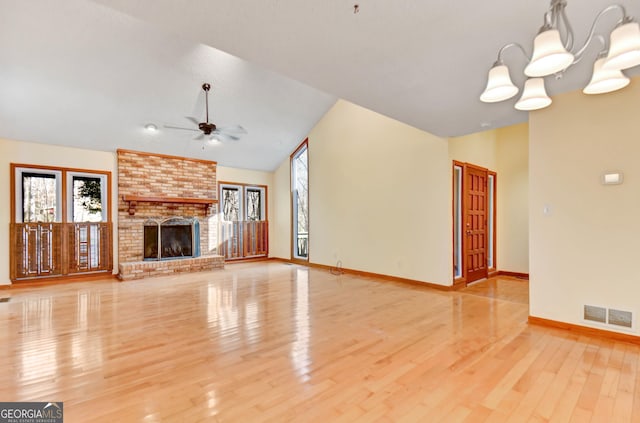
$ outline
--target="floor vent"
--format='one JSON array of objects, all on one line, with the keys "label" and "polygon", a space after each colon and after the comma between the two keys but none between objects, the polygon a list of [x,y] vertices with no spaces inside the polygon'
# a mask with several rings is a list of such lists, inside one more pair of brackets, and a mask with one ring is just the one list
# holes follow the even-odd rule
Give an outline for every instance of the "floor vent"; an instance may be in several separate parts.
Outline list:
[{"label": "floor vent", "polygon": [[633,313],[628,311],[619,310],[590,305],[584,305],[584,313],[583,317],[585,321],[589,321],[607,324],[627,328],[633,328]]}]

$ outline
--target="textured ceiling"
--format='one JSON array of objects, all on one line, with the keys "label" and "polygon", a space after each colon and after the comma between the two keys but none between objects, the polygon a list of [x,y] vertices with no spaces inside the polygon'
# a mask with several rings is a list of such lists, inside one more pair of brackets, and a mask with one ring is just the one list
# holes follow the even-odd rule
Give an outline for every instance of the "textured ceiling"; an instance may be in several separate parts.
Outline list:
[{"label": "textured ceiling", "polygon": [[[0,1],[0,137],[102,149],[128,148],[212,159],[224,165],[273,171],[339,97],[440,136],[456,136],[525,121],[528,114],[513,110],[515,99],[501,104],[484,104],[477,100],[486,82],[486,74],[500,47],[508,42],[520,42],[528,50],[550,2],[543,0],[520,2],[501,0],[360,1],[360,13],[353,14],[354,1],[246,0],[108,0]],[[211,146],[192,140],[192,133],[166,129],[151,137],[140,129],[147,122],[180,126],[188,124],[184,116],[203,117],[202,82],[212,82],[211,119],[220,125],[242,124],[250,133],[237,143]],[[559,79],[546,78],[550,95],[580,88],[589,80],[592,62],[600,48],[596,42],[587,49],[586,58]],[[605,0],[569,1],[567,9],[578,43],[582,43],[597,12],[611,3]],[[527,60],[514,48],[504,55],[517,85],[525,81],[521,73]],[[606,34],[620,16],[612,11],[597,26]],[[640,1],[621,0],[631,15],[640,16]]]}]

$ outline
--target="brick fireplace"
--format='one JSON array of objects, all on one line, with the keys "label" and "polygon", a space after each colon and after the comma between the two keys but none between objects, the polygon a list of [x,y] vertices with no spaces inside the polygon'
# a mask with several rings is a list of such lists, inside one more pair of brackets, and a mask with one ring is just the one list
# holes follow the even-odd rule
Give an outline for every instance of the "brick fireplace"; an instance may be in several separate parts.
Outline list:
[{"label": "brick fireplace", "polygon": [[[179,272],[188,272],[213,269],[223,267],[225,259],[217,254],[217,207],[216,162],[118,149],[118,248],[119,270],[118,277],[122,280],[138,279],[146,277]],[[200,244],[192,246],[192,251],[198,251],[197,255],[190,252],[188,257],[181,257],[181,250],[165,260],[161,253],[155,260],[145,259],[145,227],[151,222],[170,222],[176,220],[187,220],[198,223],[193,225],[199,232],[192,237]]]}]

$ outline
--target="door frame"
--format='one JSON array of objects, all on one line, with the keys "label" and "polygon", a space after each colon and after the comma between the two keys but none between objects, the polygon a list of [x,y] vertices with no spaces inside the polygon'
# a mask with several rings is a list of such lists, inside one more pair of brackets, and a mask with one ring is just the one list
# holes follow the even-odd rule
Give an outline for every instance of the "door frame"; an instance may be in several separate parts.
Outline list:
[{"label": "door frame", "polygon": [[245,228],[247,222],[254,222],[247,220],[246,196],[249,189],[255,189],[261,191],[263,195],[261,207],[262,218],[258,223],[263,222],[268,223],[268,187],[267,185],[225,181],[217,181],[217,192],[220,198],[219,205],[218,236],[220,233],[224,213],[222,210],[223,205],[222,190],[227,187],[232,188],[237,188],[239,192],[239,219],[237,222],[237,227],[238,257],[225,258],[225,261],[250,260],[257,258],[268,257],[269,253],[269,236],[268,225],[264,228],[265,246],[265,253],[256,255],[247,255],[247,249],[245,243],[249,240],[246,239]]},{"label": "door frame", "polygon": [[[497,264],[497,172],[488,169],[474,164],[453,160],[452,165],[452,263],[453,285],[457,287],[469,285],[467,274],[467,257],[466,253],[467,243],[467,238],[464,234],[464,221],[467,202],[465,197],[467,169],[472,168],[486,172],[487,176],[487,184],[492,179],[492,186],[488,186],[486,200],[487,222],[485,226],[487,243],[487,259],[490,251],[492,257],[491,266],[487,262],[487,277],[496,272]],[[456,263],[461,267],[460,276],[456,277]],[[456,167],[460,168],[460,181],[456,177]],[[459,198],[455,197],[459,189]],[[460,207],[459,211],[456,206]]]}]

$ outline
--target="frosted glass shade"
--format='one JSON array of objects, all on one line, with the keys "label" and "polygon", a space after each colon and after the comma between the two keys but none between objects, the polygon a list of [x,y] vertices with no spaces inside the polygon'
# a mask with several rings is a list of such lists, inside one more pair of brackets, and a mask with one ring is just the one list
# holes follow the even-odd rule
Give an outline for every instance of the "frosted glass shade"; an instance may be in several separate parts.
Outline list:
[{"label": "frosted glass shade", "polygon": [[543,78],[530,78],[525,83],[524,89],[521,97],[515,105],[515,109],[526,111],[541,109],[549,106],[552,102],[551,98],[549,98],[545,90]]},{"label": "frosted glass shade", "polygon": [[519,90],[513,83],[510,77],[508,68],[504,65],[494,65],[489,72],[487,85],[480,97],[481,101],[489,103],[497,102],[509,99],[517,94]]},{"label": "frosted glass shade", "polygon": [[574,56],[566,50],[562,43],[558,29],[549,29],[538,34],[534,40],[534,49],[530,63],[525,68],[525,74],[530,77],[540,77],[550,75],[568,68],[574,61]]},{"label": "frosted glass shade", "polygon": [[636,22],[630,22],[619,26],[612,31],[610,37],[610,46],[608,55],[604,67],[607,69],[618,69],[618,70],[630,68],[640,64],[640,25]]},{"label": "frosted glass shade", "polygon": [[603,66],[607,58],[599,58],[594,64],[594,68],[591,80],[587,86],[582,90],[586,94],[600,94],[615,91],[625,87],[631,82],[620,70],[614,69],[604,69]]}]

